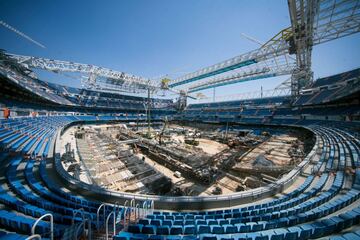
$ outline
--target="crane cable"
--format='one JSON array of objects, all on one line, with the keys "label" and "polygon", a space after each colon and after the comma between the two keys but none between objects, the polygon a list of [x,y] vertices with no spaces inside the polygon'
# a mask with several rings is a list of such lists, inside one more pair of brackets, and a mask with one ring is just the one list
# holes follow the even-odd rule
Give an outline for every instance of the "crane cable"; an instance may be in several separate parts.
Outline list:
[{"label": "crane cable", "polygon": [[30,37],[18,30],[1,20],[0,21],[0,25],[2,25],[12,31],[24,38],[33,43],[42,48],[47,48],[44,45],[36,41]]}]

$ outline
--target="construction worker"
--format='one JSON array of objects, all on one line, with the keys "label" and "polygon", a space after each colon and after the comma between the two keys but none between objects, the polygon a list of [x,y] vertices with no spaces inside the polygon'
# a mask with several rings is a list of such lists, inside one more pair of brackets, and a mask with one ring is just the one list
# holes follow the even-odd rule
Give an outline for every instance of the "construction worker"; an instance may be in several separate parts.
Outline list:
[{"label": "construction worker", "polygon": [[10,109],[6,107],[4,107],[3,111],[3,115],[5,119],[8,119],[10,116]]}]

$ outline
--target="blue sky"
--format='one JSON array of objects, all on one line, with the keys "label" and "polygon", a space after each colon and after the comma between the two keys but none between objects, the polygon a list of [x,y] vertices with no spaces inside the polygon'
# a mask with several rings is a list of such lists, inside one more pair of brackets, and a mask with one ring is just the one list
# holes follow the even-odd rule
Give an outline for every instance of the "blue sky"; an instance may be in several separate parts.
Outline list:
[{"label": "blue sky", "polygon": [[[0,19],[20,30],[45,45],[47,49],[42,49],[3,27],[0,27],[0,48],[12,53],[31,55],[98,65],[150,78],[168,74],[179,74],[196,70],[251,50],[259,46],[243,38],[240,33],[245,33],[262,41],[266,41],[282,29],[290,25],[287,1],[283,0],[190,0],[174,1],[156,0],[152,1],[144,0],[100,1],[91,0],[85,1],[74,1],[66,0],[56,1],[40,0],[36,1],[20,0],[0,0]],[[313,68],[315,77],[320,77],[359,67],[360,54],[360,33],[315,47],[313,54]],[[217,90],[218,95],[232,94],[259,90],[261,85],[266,89],[270,89],[278,85],[284,78],[269,79],[219,88]],[[50,80],[53,79],[62,84],[76,86],[81,85],[72,79],[65,79],[49,75],[43,75]],[[211,91],[203,92],[210,95]]]}]

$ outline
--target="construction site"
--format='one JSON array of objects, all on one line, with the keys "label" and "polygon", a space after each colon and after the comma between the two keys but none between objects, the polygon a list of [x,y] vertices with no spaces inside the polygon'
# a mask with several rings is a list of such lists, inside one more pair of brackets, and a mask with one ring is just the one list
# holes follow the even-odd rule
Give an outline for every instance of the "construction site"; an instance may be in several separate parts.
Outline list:
[{"label": "construction site", "polygon": [[74,177],[89,184],[93,184],[112,191],[173,196],[205,196],[227,194],[256,188],[276,181],[279,177],[288,172],[303,159],[314,140],[310,134],[298,131],[293,128],[287,129],[241,126],[223,126],[207,124],[196,125],[164,122],[164,124],[154,125],[150,128],[145,125],[127,124],[82,125],[69,128],[63,136],[62,140],[65,146],[62,156],[63,167]]}]

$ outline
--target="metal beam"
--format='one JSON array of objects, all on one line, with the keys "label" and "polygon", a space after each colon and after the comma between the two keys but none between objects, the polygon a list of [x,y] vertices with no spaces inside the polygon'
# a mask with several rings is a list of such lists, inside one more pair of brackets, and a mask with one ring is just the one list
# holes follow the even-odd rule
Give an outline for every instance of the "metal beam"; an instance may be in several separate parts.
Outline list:
[{"label": "metal beam", "polygon": [[[98,83],[106,83],[110,85],[115,85],[122,86],[145,89],[149,88],[154,90],[160,87],[152,83],[149,79],[117,71],[102,67],[97,66],[90,64],[86,64],[78,63],[67,61],[55,60],[37,57],[19,55],[6,53],[8,57],[15,60],[20,64],[28,68],[34,68],[41,69],[54,72],[56,73],[61,72],[76,72],[88,74],[92,80],[89,80],[88,84],[95,86]],[[102,77],[107,79],[97,82],[96,80],[97,77]]]},{"label": "metal beam", "polygon": [[287,41],[291,37],[291,33],[289,29],[284,29],[277,34],[273,38],[260,48],[224,61],[214,65],[201,69],[197,71],[176,79],[169,84],[169,87],[175,87],[209,77],[226,72],[233,70],[242,68],[262,62],[271,59],[275,57],[284,55],[288,54],[289,47]]},{"label": "metal beam", "polygon": [[297,67],[294,71],[292,78],[292,94],[297,95],[302,88],[309,85],[312,81],[313,75],[311,68],[311,59],[313,46],[356,33],[360,31],[360,0],[288,0],[290,16],[296,50]]},{"label": "metal beam", "polygon": [[[297,95],[302,88],[310,84],[313,78],[311,67],[312,50],[313,46],[355,33],[360,32],[360,0],[288,0],[291,23],[291,28],[285,29],[281,31],[260,48],[214,65],[186,75],[173,81],[169,86],[174,87],[204,79],[205,81],[191,85],[188,89],[192,92],[218,86],[222,86],[248,80],[256,80],[262,77],[268,77],[269,73],[265,74],[260,72],[259,76],[248,77],[247,74],[258,69],[269,68],[268,72],[272,72],[276,76],[281,75],[292,74],[291,83],[292,91],[293,95]],[[236,74],[209,79],[210,77],[230,71],[236,69]],[[296,54],[296,63],[294,60],[289,54]]]},{"label": "metal beam", "polygon": [[257,80],[274,77],[276,76],[289,75],[292,73],[292,68],[284,68],[281,72],[280,70],[274,71],[273,71],[268,68],[265,68],[260,70],[252,72],[243,72],[239,73],[216,78],[206,82],[193,86],[190,87],[188,92],[190,93],[194,92],[211,88],[223,86],[237,83]]},{"label": "metal beam", "polygon": [[216,77],[210,78],[204,81],[193,84],[188,89],[192,92],[198,91],[210,88],[228,85],[241,82],[256,80],[277,76],[288,75],[292,74],[296,66],[295,58],[294,60],[289,54],[285,54],[280,56],[275,56],[271,59],[259,62],[251,66],[245,67],[236,71],[232,74],[224,74]]},{"label": "metal beam", "polygon": [[315,17],[314,22],[313,41],[313,45],[319,44],[343,37],[356,33],[360,31],[360,0],[321,0],[319,4],[319,13]]}]

